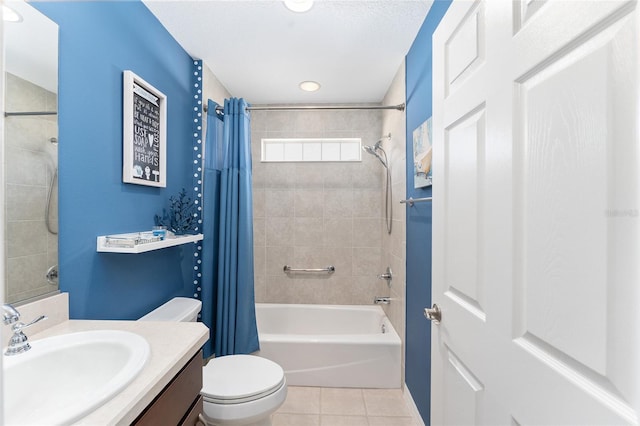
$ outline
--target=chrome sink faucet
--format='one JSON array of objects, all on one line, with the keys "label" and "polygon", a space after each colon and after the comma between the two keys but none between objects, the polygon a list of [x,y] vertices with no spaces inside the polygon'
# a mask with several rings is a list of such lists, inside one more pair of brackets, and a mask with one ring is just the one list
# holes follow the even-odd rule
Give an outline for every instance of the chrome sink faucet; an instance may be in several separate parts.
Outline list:
[{"label": "chrome sink faucet", "polygon": [[20,313],[11,304],[5,304],[2,306],[3,314],[3,323],[6,325],[11,325],[12,332],[14,333],[9,342],[5,354],[6,356],[16,355],[27,351],[32,348],[28,342],[28,337],[24,334],[22,330],[42,320],[48,319],[43,315],[26,324],[19,321],[20,317]]}]

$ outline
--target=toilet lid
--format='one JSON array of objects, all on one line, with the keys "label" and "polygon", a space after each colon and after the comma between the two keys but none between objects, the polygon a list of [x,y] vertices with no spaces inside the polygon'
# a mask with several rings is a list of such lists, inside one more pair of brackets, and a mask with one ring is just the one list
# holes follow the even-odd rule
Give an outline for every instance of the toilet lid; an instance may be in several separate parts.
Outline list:
[{"label": "toilet lid", "polygon": [[203,367],[203,387],[201,393],[204,398],[213,402],[224,404],[240,403],[255,400],[274,392],[282,386],[284,381],[284,371],[278,364],[265,358],[249,355],[229,355],[210,360],[207,365]]}]

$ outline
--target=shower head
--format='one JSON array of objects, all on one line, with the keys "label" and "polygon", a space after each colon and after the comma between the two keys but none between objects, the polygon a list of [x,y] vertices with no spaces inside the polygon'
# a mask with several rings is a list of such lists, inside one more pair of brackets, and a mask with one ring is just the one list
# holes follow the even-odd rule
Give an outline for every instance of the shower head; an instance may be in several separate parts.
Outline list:
[{"label": "shower head", "polygon": [[363,147],[361,148],[366,152],[372,155],[377,155],[376,151],[376,147],[368,146],[368,145],[361,146]]},{"label": "shower head", "polygon": [[[381,145],[383,140],[387,139],[391,139],[391,132],[377,141],[374,146],[365,145],[361,148],[366,152],[375,156],[382,164],[386,168],[388,168],[386,157],[386,153]],[[381,151],[384,155],[384,160],[382,157],[377,151]]]},{"label": "shower head", "polygon": [[379,151],[383,152],[385,156],[386,159],[386,154],[383,149],[379,146],[379,142],[374,146],[366,146],[368,145],[362,146],[363,150],[368,153],[375,156],[382,164],[386,169],[387,167],[387,163],[378,152]]}]

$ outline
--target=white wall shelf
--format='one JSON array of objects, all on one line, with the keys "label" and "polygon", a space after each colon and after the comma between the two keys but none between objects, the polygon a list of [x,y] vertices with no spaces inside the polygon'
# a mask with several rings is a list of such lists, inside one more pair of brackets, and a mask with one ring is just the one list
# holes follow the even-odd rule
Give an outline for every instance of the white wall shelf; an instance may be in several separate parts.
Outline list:
[{"label": "white wall shelf", "polygon": [[196,234],[194,235],[182,235],[164,239],[164,240],[138,244],[132,247],[126,247],[110,246],[106,244],[106,240],[107,236],[97,236],[97,252],[125,253],[136,254],[185,244],[192,243],[203,240],[203,234]]}]

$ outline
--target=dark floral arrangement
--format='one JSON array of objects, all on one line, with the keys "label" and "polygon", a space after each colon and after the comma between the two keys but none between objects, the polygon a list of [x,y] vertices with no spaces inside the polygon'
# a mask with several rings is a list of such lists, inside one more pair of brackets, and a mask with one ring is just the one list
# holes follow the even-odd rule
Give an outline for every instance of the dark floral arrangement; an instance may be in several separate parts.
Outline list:
[{"label": "dark floral arrangement", "polygon": [[172,196],[169,198],[170,206],[169,212],[163,208],[162,216],[155,214],[154,221],[156,226],[164,226],[168,230],[177,235],[192,234],[197,231],[197,222],[196,205],[188,195],[184,187],[179,193],[177,197]]}]

